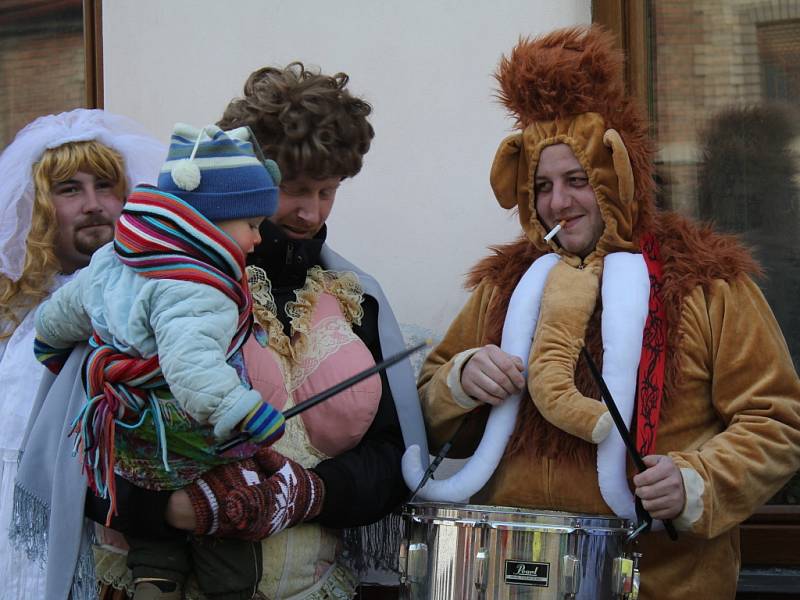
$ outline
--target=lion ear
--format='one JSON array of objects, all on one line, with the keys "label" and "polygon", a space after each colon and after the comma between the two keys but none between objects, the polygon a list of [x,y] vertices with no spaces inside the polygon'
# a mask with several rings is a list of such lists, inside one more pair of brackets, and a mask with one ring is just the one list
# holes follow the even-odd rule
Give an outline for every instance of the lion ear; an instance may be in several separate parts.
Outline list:
[{"label": "lion ear", "polygon": [[609,129],[604,133],[603,140],[604,144],[611,149],[614,170],[617,176],[619,189],[619,194],[621,202],[625,205],[629,204],[633,201],[634,195],[634,178],[629,156],[626,148],[618,132],[614,129]]},{"label": "lion ear", "polygon": [[502,141],[497,151],[491,168],[490,183],[499,204],[506,209],[517,207],[518,195],[518,181],[519,157],[522,145],[522,133],[517,133],[509,136]]}]

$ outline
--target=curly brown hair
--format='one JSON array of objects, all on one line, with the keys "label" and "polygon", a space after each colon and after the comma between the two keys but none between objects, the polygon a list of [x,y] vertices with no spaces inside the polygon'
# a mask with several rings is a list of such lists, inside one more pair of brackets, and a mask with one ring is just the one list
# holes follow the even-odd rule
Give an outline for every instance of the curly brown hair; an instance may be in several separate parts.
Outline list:
[{"label": "curly brown hair", "polygon": [[368,103],[351,95],[346,88],[349,78],[344,72],[330,76],[307,70],[301,62],[293,62],[282,69],[266,67],[257,70],[248,77],[244,87],[244,96],[231,101],[217,125],[224,129],[249,125],[259,142],[265,155],[278,163],[284,179],[290,180],[302,175],[317,179],[353,177],[361,170],[363,156],[369,149],[375,131],[367,119],[373,109]]}]

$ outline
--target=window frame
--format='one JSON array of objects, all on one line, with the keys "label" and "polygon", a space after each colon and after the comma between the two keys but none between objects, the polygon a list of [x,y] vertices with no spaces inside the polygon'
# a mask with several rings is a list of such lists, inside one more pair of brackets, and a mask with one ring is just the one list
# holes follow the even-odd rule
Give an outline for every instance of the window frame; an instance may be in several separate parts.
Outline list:
[{"label": "window frame", "polygon": [[90,108],[104,108],[104,102],[102,14],[102,0],[82,0],[83,12],[84,48],[85,70],[85,107]]},{"label": "window frame", "polygon": [[648,108],[648,113],[652,116],[653,112],[652,97],[652,57],[647,44],[650,35],[651,23],[648,3],[641,0],[592,0],[592,21],[606,27],[616,35],[618,46],[626,52],[625,77],[628,91]]}]

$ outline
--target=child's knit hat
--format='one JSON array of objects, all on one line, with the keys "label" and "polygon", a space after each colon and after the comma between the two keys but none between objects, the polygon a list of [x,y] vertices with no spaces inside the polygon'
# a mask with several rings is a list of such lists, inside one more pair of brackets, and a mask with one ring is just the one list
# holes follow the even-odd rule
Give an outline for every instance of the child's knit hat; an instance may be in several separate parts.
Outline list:
[{"label": "child's knit hat", "polygon": [[258,144],[249,128],[245,127],[224,131],[213,124],[199,129],[183,123],[176,123],[172,134],[167,158],[158,177],[158,188],[162,191],[175,195],[189,204],[211,221],[229,220],[272,215],[277,208],[280,176],[277,166],[272,160],[263,160]]}]

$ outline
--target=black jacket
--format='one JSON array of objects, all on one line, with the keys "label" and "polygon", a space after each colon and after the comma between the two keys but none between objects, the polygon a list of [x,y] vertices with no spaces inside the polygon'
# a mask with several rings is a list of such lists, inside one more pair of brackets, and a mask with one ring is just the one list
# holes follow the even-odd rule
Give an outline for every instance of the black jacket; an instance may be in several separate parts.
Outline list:
[{"label": "black jacket", "polygon": [[[322,510],[316,521],[325,526],[335,528],[351,527],[368,524],[378,520],[403,502],[408,494],[401,472],[401,458],[404,451],[404,444],[392,394],[385,373],[381,372],[382,393],[378,409],[371,425],[357,446],[335,457],[322,461],[313,469],[322,479],[325,485],[325,497]],[[289,319],[285,311],[286,303],[295,299],[295,291],[304,285],[307,270],[319,263],[319,254],[326,235],[325,227],[312,240],[290,240],[275,226],[265,220],[261,229],[262,243],[249,258],[248,262],[264,269],[270,279],[279,317],[288,335],[289,331]],[[353,326],[353,331],[369,349],[376,363],[383,360],[378,333],[378,302],[373,298],[365,295],[362,307],[364,312],[361,326]]]}]

